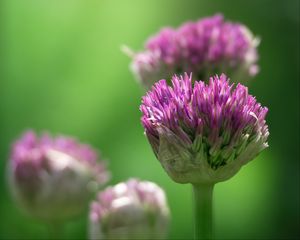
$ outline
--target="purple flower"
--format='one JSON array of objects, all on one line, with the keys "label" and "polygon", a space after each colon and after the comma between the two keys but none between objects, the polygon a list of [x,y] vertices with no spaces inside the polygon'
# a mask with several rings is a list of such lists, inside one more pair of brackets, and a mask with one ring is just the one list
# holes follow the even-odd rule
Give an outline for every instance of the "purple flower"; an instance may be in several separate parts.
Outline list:
[{"label": "purple flower", "polygon": [[233,77],[237,81],[244,80],[257,74],[258,70],[257,61],[257,53],[256,48],[259,42],[257,38],[254,38],[252,34],[248,28],[242,24],[224,21],[222,14],[201,19],[196,22],[189,22],[185,23],[177,29],[169,28],[164,28],[156,35],[150,38],[146,43],[144,51],[137,53],[131,53],[133,60],[131,66],[133,72],[141,83],[148,89],[159,79],[170,79],[174,73],[181,74],[185,72],[193,72],[195,79],[206,79],[213,74],[218,73],[218,74],[225,73]]},{"label": "purple flower", "polygon": [[249,95],[247,87],[240,84],[235,88],[229,84],[229,79],[224,75],[211,77],[208,85],[201,81],[192,84],[191,76],[186,75],[172,78],[172,87],[168,86],[166,80],[159,80],[142,100],[141,109],[143,115],[141,119],[147,137],[156,156],[166,171],[174,181],[181,183],[214,183],[228,179],[234,175],[241,167],[259,154],[264,148],[268,147],[267,140],[269,134],[265,119],[268,109],[260,105],[253,96]]},{"label": "purple flower", "polygon": [[166,237],[168,228],[169,218],[169,211],[164,191],[158,186],[155,183],[146,181],[140,181],[136,179],[131,179],[126,182],[122,182],[99,193],[97,200],[91,204],[90,213],[90,239],[161,239]]},{"label": "purple flower", "polygon": [[9,164],[9,173],[11,187],[16,198],[29,214],[46,221],[52,221],[62,220],[73,217],[80,214],[86,208],[92,192],[107,181],[109,177],[105,164],[97,161],[98,157],[96,151],[86,144],[81,144],[76,139],[60,136],[62,137],[52,138],[47,134],[43,134],[39,139],[34,132],[30,131],[24,134],[13,146]]}]

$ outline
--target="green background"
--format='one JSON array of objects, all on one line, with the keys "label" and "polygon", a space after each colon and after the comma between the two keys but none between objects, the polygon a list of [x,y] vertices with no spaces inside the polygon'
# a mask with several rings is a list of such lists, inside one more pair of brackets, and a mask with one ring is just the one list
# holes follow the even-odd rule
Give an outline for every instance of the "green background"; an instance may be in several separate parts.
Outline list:
[{"label": "green background", "polygon": [[[9,154],[11,142],[25,130],[30,128],[75,136],[99,149],[103,157],[108,160],[113,176],[110,185],[134,177],[154,181],[163,187],[166,191],[172,214],[170,239],[189,239],[193,237],[192,206],[191,186],[176,184],[169,179],[152,152],[144,136],[140,121],[139,106],[143,92],[134,79],[128,67],[130,60],[120,50],[120,46],[125,44],[136,50],[140,50],[148,36],[156,32],[164,25],[177,26],[188,20],[194,20],[220,12],[228,19],[244,23],[257,35],[261,37],[261,44],[259,48],[261,73],[249,84],[251,94],[256,95],[259,102],[270,108],[267,120],[270,131],[269,143],[270,147],[229,181],[216,185],[214,198],[216,237],[220,239],[286,239],[299,237],[299,52],[299,1],[281,1],[263,0],[252,1],[132,0],[79,1],[55,0],[50,1],[36,0],[2,0],[0,4],[0,57],[1,61],[0,84],[0,179],[0,239],[47,238],[47,230],[44,225],[24,215],[15,205],[11,198],[6,184],[5,169]],[[65,236],[71,239],[86,238],[87,217],[83,216],[67,225]]]}]

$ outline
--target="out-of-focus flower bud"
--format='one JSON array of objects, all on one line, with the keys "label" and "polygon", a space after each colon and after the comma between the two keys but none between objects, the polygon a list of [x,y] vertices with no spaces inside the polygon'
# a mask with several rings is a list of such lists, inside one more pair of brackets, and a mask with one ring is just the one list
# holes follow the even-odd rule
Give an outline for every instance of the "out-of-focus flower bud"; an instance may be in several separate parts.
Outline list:
[{"label": "out-of-focus flower bud", "polygon": [[106,182],[109,178],[109,174],[103,161],[97,162],[97,153],[89,146],[78,142],[74,138],[64,137],[51,138],[48,134],[44,134],[39,139],[33,131],[27,132],[13,145],[9,163],[9,182],[13,195],[26,212],[35,217],[46,222],[55,222],[71,218],[81,214],[87,207],[92,193],[98,190],[98,187]]},{"label": "out-of-focus flower bud", "polygon": [[258,73],[259,69],[257,62],[258,58],[257,49],[259,42],[258,38],[254,37],[250,30],[245,25],[224,20],[222,15],[217,15],[201,19],[195,22],[188,22],[176,29],[168,27],[163,28],[159,33],[152,37],[146,42],[144,51],[135,53],[127,48],[126,52],[132,59],[131,68],[136,77],[146,89],[150,89],[153,84],[161,79],[170,79],[174,73],[180,74],[193,72],[193,76],[198,80],[206,81],[211,75],[224,73],[231,76],[235,82],[245,81]]},{"label": "out-of-focus flower bud", "polygon": [[99,193],[97,200],[91,204],[90,215],[90,239],[163,239],[167,237],[169,218],[169,211],[164,191],[154,183],[146,181],[141,181],[134,179],[132,179],[124,183],[120,183]]}]

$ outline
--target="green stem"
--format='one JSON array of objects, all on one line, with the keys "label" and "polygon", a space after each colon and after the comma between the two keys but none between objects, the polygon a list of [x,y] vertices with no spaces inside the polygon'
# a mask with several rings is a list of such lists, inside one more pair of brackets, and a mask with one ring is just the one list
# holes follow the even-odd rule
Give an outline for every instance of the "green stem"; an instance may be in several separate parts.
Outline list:
[{"label": "green stem", "polygon": [[63,224],[61,223],[50,223],[48,224],[49,234],[49,239],[63,239]]},{"label": "green stem", "polygon": [[212,230],[213,226],[212,222],[212,200],[213,190],[214,184],[203,184],[201,185],[197,184],[193,184],[194,195],[195,215],[195,239],[197,240],[201,239],[210,240],[213,238]]}]

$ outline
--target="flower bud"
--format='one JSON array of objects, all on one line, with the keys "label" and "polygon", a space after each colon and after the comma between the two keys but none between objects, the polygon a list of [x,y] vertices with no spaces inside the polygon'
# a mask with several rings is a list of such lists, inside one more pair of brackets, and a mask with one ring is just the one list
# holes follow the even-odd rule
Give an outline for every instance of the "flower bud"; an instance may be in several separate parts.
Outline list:
[{"label": "flower bud", "polygon": [[193,85],[191,78],[187,75],[179,77],[174,76],[172,80],[172,87],[168,86],[165,80],[158,81],[142,100],[141,109],[143,115],[141,119],[147,137],[156,156],[169,176],[176,182],[181,183],[203,184],[214,183],[227,180],[237,173],[242,166],[252,160],[264,149],[268,147],[267,140],[269,134],[265,119],[268,109],[260,105],[253,96],[248,94],[248,89],[240,84],[234,89],[225,75],[211,77],[209,84],[196,80]]},{"label": "flower bud", "polygon": [[254,37],[248,28],[240,23],[236,23],[224,20],[222,15],[217,15],[201,19],[195,22],[188,22],[176,29],[168,27],[163,28],[159,33],[149,39],[145,45],[145,50],[137,53],[126,50],[132,58],[131,68],[136,77],[146,89],[150,89],[152,85],[160,79],[170,79],[174,73],[180,74],[193,72],[195,79],[207,80],[210,75],[217,73],[219,74],[223,73],[230,74],[236,82],[240,82],[250,78],[258,73],[259,69],[257,62],[258,58],[257,49],[259,42],[258,38]]},{"label": "flower bud", "polygon": [[9,180],[13,195],[28,214],[47,222],[55,222],[68,219],[79,215],[86,209],[92,193],[97,190],[97,188],[108,180],[109,174],[106,169],[104,162],[97,162],[97,154],[89,145],[81,144],[72,138],[64,137],[52,138],[46,134],[38,138],[34,132],[30,131],[22,136],[13,146],[9,164]]},{"label": "flower bud", "polygon": [[90,215],[90,239],[164,239],[167,234],[169,219],[169,212],[164,191],[154,183],[146,181],[141,181],[134,179],[132,179],[124,183],[120,183],[99,193],[97,200],[91,204]]}]

